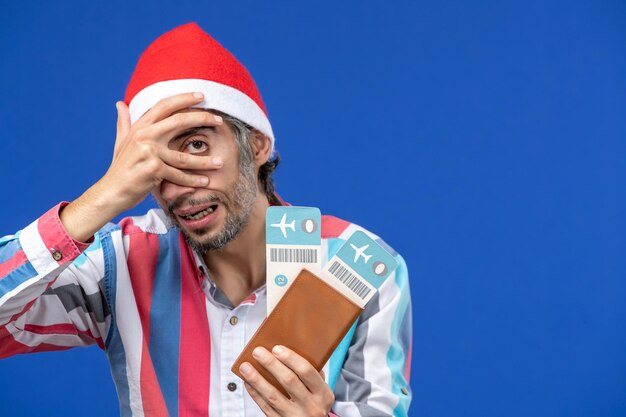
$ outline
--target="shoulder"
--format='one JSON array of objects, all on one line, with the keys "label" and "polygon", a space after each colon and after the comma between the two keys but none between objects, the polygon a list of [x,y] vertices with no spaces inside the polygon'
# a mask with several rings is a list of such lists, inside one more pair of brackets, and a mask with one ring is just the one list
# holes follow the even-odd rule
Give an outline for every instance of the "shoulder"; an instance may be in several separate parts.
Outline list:
[{"label": "shoulder", "polygon": [[175,226],[161,208],[150,209],[146,214],[139,216],[130,216],[123,219],[119,222],[119,225],[123,235],[128,235],[138,233],[162,235],[168,233],[176,228]]},{"label": "shoulder", "polygon": [[171,232],[177,232],[177,228],[163,211],[161,208],[155,208],[142,215],[125,217],[117,223],[110,223],[103,227],[98,233],[99,238],[105,240],[109,238],[116,240],[125,236],[134,235],[132,236],[143,235],[147,236],[156,235],[165,235]]}]

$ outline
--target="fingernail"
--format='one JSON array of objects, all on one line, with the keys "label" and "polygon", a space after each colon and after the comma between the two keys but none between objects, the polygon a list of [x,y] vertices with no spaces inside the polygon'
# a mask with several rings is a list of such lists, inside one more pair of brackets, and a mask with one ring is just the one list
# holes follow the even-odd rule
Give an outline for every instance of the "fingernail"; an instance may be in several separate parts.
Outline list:
[{"label": "fingernail", "polygon": [[203,185],[207,185],[209,182],[209,178],[207,177],[201,177],[199,180],[200,184]]},{"label": "fingernail", "polygon": [[252,369],[250,365],[246,362],[247,363],[243,363],[239,368],[242,373],[243,374],[247,375],[251,373]]},{"label": "fingernail", "polygon": [[204,97],[205,96],[201,93],[197,92],[193,94],[193,97],[197,99],[200,99]]},{"label": "fingernail", "polygon": [[265,351],[261,347],[257,347],[252,351],[253,357],[257,358],[257,359],[265,357]]},{"label": "fingernail", "polygon": [[212,160],[212,162],[216,165],[222,165],[223,163],[223,161],[221,157],[214,157]]},{"label": "fingernail", "polygon": [[221,116],[216,115],[215,117],[215,121],[219,122],[217,123],[222,123],[223,120]]},{"label": "fingernail", "polygon": [[281,355],[284,351],[283,347],[279,345],[276,345],[272,350],[273,353],[277,355]]}]

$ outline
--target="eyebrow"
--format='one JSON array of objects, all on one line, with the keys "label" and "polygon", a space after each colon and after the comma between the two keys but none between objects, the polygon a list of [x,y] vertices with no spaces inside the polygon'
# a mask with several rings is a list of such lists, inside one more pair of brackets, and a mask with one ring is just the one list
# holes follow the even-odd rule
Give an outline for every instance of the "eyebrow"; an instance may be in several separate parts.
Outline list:
[{"label": "eyebrow", "polygon": [[170,143],[178,141],[193,135],[201,131],[206,129],[210,130],[214,132],[216,130],[214,126],[198,126],[200,127],[196,127],[188,129],[184,131],[170,140]]}]

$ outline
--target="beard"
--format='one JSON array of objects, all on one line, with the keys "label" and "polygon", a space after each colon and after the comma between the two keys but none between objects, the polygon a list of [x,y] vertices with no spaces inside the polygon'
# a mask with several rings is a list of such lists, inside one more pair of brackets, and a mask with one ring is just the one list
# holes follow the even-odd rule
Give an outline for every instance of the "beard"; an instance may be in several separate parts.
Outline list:
[{"label": "beard", "polygon": [[[233,186],[222,195],[213,193],[198,199],[184,197],[175,201],[168,205],[168,215],[182,232],[188,244],[198,253],[203,254],[209,251],[219,250],[235,239],[248,223],[257,192],[257,187],[254,170],[251,164],[247,166],[240,166],[240,172],[237,180]],[[226,213],[223,227],[211,236],[210,227],[197,229],[192,232],[187,231],[178,221],[173,211],[183,205],[201,205],[215,202],[220,203],[221,207]]]}]

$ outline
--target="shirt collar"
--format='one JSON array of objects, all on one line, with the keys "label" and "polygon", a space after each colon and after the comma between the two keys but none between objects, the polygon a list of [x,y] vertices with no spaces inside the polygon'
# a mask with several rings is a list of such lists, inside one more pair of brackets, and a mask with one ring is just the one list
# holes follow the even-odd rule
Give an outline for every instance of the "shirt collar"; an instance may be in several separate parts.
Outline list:
[{"label": "shirt collar", "polygon": [[[190,247],[188,243],[186,245],[194,260],[196,277],[201,287],[208,286],[206,293],[216,302],[230,309],[236,308],[225,295],[217,286],[211,276],[208,268],[202,256]],[[254,291],[238,305],[255,305],[261,296],[265,295],[266,291],[266,285],[264,284]]]}]

